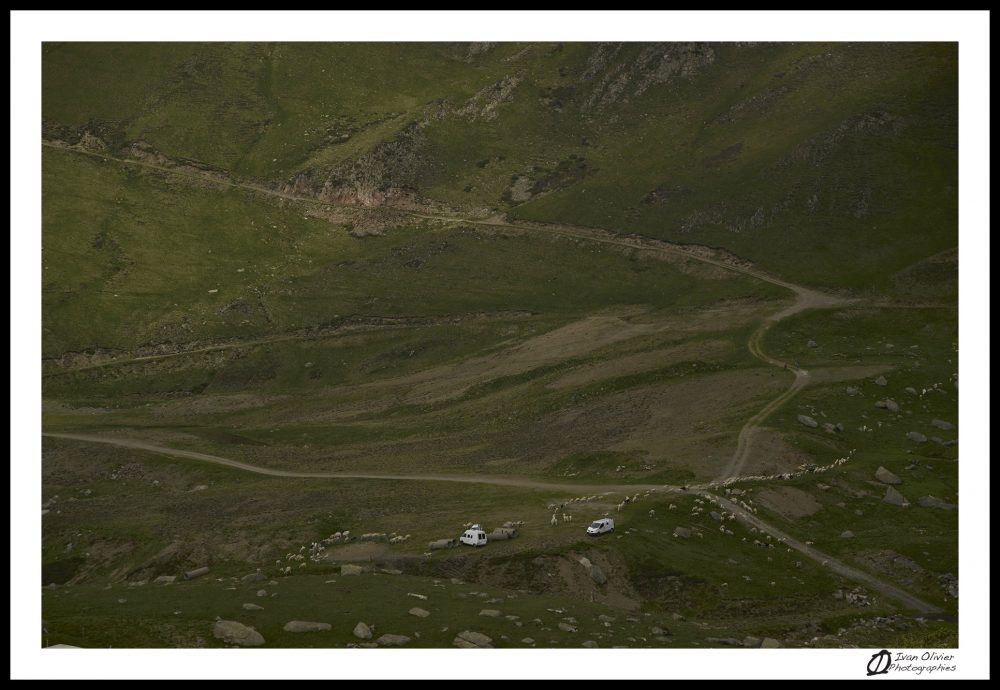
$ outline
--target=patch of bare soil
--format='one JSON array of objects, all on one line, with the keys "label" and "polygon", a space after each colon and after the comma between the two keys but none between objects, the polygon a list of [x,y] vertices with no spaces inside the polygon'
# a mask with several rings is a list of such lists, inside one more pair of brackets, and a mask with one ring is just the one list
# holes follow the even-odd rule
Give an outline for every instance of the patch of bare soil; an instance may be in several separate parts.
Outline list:
[{"label": "patch of bare soil", "polygon": [[366,542],[364,543],[357,543],[329,548],[325,552],[323,557],[325,561],[340,562],[348,562],[370,560],[386,557],[390,555],[390,547],[381,543]]},{"label": "patch of bare soil", "polygon": [[799,489],[788,486],[769,488],[758,491],[755,495],[757,502],[769,509],[789,518],[799,518],[813,515],[823,507],[821,503],[809,494]]},{"label": "patch of bare soil", "polygon": [[742,470],[742,474],[749,475],[772,475],[796,471],[802,463],[811,462],[815,459],[786,442],[782,434],[772,430],[760,428],[755,430],[752,452]]}]

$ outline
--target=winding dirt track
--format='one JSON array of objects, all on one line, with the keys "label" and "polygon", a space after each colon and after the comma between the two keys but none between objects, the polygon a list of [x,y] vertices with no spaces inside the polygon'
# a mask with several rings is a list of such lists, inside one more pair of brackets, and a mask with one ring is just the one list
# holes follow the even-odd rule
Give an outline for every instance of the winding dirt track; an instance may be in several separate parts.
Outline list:
[{"label": "winding dirt track", "polygon": [[[809,373],[767,355],[761,347],[762,338],[770,327],[784,319],[808,309],[829,308],[848,304],[846,300],[796,285],[755,270],[719,261],[666,245],[639,245],[634,241],[614,239],[583,228],[558,225],[531,225],[489,220],[474,220],[403,212],[410,216],[457,223],[511,228],[521,231],[541,232],[648,251],[678,255],[747,275],[792,291],[797,296],[794,303],[767,318],[749,339],[748,348],[753,355],[767,364],[792,370],[794,379],[790,387],[747,421],[741,429],[733,457],[716,481],[737,476],[745,465],[760,423],[808,383]],[[630,493],[638,491],[676,492],[682,489],[673,486],[640,484],[603,486],[539,481],[525,478],[476,475],[392,475],[349,473],[303,473],[260,467],[223,457],[153,445],[136,440],[84,434],[42,433],[43,436],[114,445],[170,456],[199,460],[250,472],[279,477],[322,479],[367,479],[474,483],[563,492],[596,493]],[[708,492],[709,484],[687,487],[716,502],[746,522],[782,540],[790,547],[844,577],[865,584],[886,596],[922,613],[937,613],[941,610],[893,585],[835,559],[789,536],[727,499]],[[96,153],[43,142],[43,146],[71,151],[99,158],[158,170],[195,179],[305,203],[334,206],[314,199],[284,194],[270,189],[197,174],[133,160],[115,158]]]}]

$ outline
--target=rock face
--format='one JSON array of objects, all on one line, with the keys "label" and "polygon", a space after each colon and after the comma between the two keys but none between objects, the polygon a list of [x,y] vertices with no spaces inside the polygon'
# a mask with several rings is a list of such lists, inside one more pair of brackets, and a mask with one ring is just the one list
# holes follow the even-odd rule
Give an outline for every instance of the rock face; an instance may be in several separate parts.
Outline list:
[{"label": "rock face", "polygon": [[590,569],[590,576],[593,582],[599,585],[603,585],[607,582],[607,578],[600,567],[596,565],[592,565]]},{"label": "rock face", "polygon": [[892,486],[887,486],[883,502],[902,507],[906,507],[910,504],[905,497]]},{"label": "rock face", "polygon": [[213,630],[213,635],[227,644],[234,644],[242,646],[259,646],[265,643],[265,641],[261,634],[255,630],[236,621],[219,620],[214,623]]},{"label": "rock face", "polygon": [[369,626],[363,622],[359,622],[355,627],[353,631],[353,635],[357,638],[362,639],[372,639],[372,632]]},{"label": "rock face", "polygon": [[923,443],[927,441],[927,437],[923,434],[915,431],[911,431],[906,434],[906,438],[917,443]]},{"label": "rock face", "polygon": [[875,474],[876,479],[885,484],[896,485],[901,484],[902,480],[896,475],[880,465]]},{"label": "rock face", "polygon": [[958,507],[954,504],[949,503],[935,497],[929,495],[918,498],[918,504],[923,507],[935,508],[947,510],[953,510]]},{"label": "rock face", "polygon": [[406,636],[393,634],[384,634],[375,641],[379,646],[386,647],[397,647],[402,646],[410,642],[410,638]]},{"label": "rock face", "polygon": [[954,425],[946,421],[938,419],[934,419],[931,421],[931,425],[939,429],[944,430],[950,430],[954,429]]},{"label": "rock face", "polygon": [[318,632],[331,630],[332,626],[328,623],[304,621],[298,621],[296,620],[287,622],[283,628],[287,632],[301,633],[306,632]]},{"label": "rock face", "polygon": [[481,633],[467,630],[462,632],[457,635],[453,642],[454,646],[465,648],[492,648],[493,639]]},{"label": "rock face", "polygon": [[347,564],[341,565],[341,576],[357,576],[362,574],[363,570],[361,566]]},{"label": "rock face", "polygon": [[677,526],[673,532],[673,536],[687,539],[691,537],[691,531],[689,528]]},{"label": "rock face", "polygon": [[807,427],[814,428],[818,427],[817,421],[813,418],[807,415],[797,415],[797,421]]}]

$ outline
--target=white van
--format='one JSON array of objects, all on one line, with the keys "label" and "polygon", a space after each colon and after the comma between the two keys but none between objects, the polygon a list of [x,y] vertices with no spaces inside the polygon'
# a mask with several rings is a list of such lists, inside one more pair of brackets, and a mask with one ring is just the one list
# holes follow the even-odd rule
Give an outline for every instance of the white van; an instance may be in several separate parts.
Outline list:
[{"label": "white van", "polygon": [[477,524],[465,531],[460,539],[460,543],[477,547],[486,545],[487,541],[487,537],[485,531]]},{"label": "white van", "polygon": [[593,536],[615,531],[614,530],[614,520],[610,518],[603,518],[593,522],[587,529],[587,534]]}]

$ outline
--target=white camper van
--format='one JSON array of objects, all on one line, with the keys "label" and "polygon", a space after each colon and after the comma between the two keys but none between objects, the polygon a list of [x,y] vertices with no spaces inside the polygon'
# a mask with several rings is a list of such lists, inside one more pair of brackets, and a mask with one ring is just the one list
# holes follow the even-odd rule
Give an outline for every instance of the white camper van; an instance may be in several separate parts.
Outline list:
[{"label": "white camper van", "polygon": [[614,530],[614,520],[610,518],[603,518],[593,522],[587,529],[587,534],[593,536],[615,531]]},{"label": "white camper van", "polygon": [[465,531],[460,539],[460,543],[477,547],[486,545],[487,541],[487,537],[485,531],[477,524]]}]

